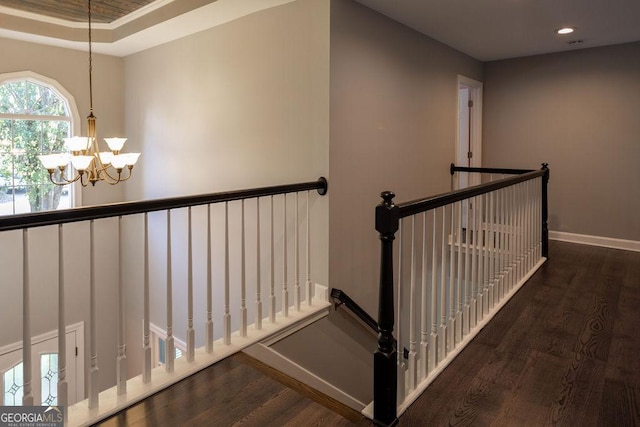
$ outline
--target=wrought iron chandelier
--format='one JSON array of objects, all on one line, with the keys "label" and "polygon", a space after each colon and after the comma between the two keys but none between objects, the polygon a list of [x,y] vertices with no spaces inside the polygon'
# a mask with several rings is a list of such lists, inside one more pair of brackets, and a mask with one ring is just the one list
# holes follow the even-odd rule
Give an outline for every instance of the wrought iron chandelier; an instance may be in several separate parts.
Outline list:
[{"label": "wrought iron chandelier", "polygon": [[[89,53],[89,81],[90,113],[87,119],[87,137],[76,136],[64,139],[64,145],[69,153],[58,153],[38,156],[44,167],[48,171],[50,181],[57,185],[65,185],[79,181],[85,188],[90,182],[93,186],[97,181],[104,181],[112,185],[128,180],[131,176],[133,167],[141,153],[120,153],[127,138],[104,138],[110,151],[100,151],[97,138],[96,127],[96,118],[93,113],[92,60],[91,0],[88,0],[88,31]],[[67,167],[70,161],[76,172],[74,177],[70,178],[65,177]],[[60,170],[60,177],[58,182],[54,177],[56,169]],[[127,169],[126,175],[122,176],[125,169]]]}]

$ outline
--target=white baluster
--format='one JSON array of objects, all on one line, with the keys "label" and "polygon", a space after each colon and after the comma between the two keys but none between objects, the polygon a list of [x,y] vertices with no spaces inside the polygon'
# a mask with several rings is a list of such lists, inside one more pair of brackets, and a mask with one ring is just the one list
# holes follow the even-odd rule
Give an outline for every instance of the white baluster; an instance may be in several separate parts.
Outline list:
[{"label": "white baluster", "polygon": [[433,213],[432,240],[432,252],[430,294],[430,312],[431,332],[429,340],[429,351],[427,365],[427,373],[432,371],[436,365],[437,355],[437,342],[438,338],[437,323],[438,320],[437,313],[438,302],[437,297],[438,280],[437,273],[437,236],[437,209],[434,209]]},{"label": "white baluster", "polygon": [[299,193],[295,192],[295,201],[294,224],[295,225],[294,232],[294,278],[295,282],[294,291],[294,304],[296,311],[300,312],[300,304],[301,300],[300,289],[300,282],[299,237],[299,224],[298,220],[299,210]]},{"label": "white baluster", "polygon": [[283,194],[283,279],[282,310],[284,317],[288,317],[289,301],[288,295],[288,291],[287,274],[288,276],[287,259],[288,254],[287,251],[287,210],[286,201],[287,199],[286,194]]},{"label": "white baluster", "polygon": [[230,297],[229,252],[229,225],[228,202],[225,202],[225,258],[224,301],[223,330],[224,332],[223,341],[225,345],[229,345],[231,342],[231,329],[230,306]]},{"label": "white baluster", "polygon": [[245,240],[246,236],[245,229],[245,201],[243,198],[241,201],[241,270],[241,302],[240,306],[241,324],[240,334],[242,338],[247,336],[247,319],[246,296],[246,244]]},{"label": "white baluster", "polygon": [[539,177],[531,181],[530,199],[530,216],[531,214],[529,233],[529,240],[528,244],[530,248],[532,256],[530,268],[536,264],[539,258],[537,252],[537,247],[538,213],[538,187],[540,184]]},{"label": "white baluster", "polygon": [[415,296],[416,292],[416,280],[415,273],[416,267],[415,262],[416,258],[415,243],[415,236],[416,232],[415,227],[415,215],[412,215],[411,220],[411,244],[410,267],[410,283],[409,306],[409,355],[408,359],[409,379],[409,389],[410,391],[414,390],[418,382],[417,355],[416,349],[417,345],[416,330],[415,326],[416,322],[415,310],[416,302]]},{"label": "white baluster", "polygon": [[539,258],[537,252],[537,241],[538,209],[537,191],[539,184],[539,178],[531,181],[530,190],[530,202],[529,207],[530,215],[529,228],[528,243],[531,253],[531,258],[529,268],[530,270],[536,264]]},{"label": "white baluster", "polygon": [[98,366],[97,343],[97,314],[95,272],[95,250],[94,227],[94,220],[90,220],[90,225],[90,312],[90,362],[89,385],[89,400],[88,405],[90,409],[94,409],[98,407],[98,395],[99,391],[98,380],[99,369]]},{"label": "white baluster", "polygon": [[195,357],[195,332],[193,322],[193,259],[192,224],[192,209],[190,205],[188,208],[188,224],[187,261],[187,311],[187,329],[186,333],[187,341],[187,362],[193,362]]},{"label": "white baluster", "polygon": [[440,329],[438,333],[438,356],[437,363],[441,362],[446,357],[446,343],[447,323],[446,284],[447,250],[447,244],[446,219],[446,206],[443,206],[441,246],[441,250],[440,297],[440,315],[441,319],[440,324]]},{"label": "white baluster", "polygon": [[213,353],[214,334],[213,313],[213,293],[212,286],[213,288],[212,271],[212,241],[211,237],[212,233],[211,220],[211,205],[207,204],[207,249],[206,253],[207,275],[206,281],[207,291],[207,308],[205,328],[206,328],[206,353]]},{"label": "white baluster", "polygon": [[150,270],[149,265],[149,243],[148,220],[148,215],[146,212],[144,215],[144,274],[143,303],[144,307],[143,330],[143,383],[149,383],[151,380],[152,358],[150,339],[150,283],[149,274]]},{"label": "white baluster", "polygon": [[469,331],[470,319],[470,287],[471,289],[470,278],[471,259],[470,257],[473,244],[473,233],[474,227],[472,223],[471,213],[476,210],[475,200],[467,199],[466,228],[464,251],[465,251],[462,288],[459,298],[460,303],[459,312],[462,316],[462,330],[459,339],[461,342],[463,336],[467,335]]},{"label": "white baluster", "polygon": [[172,281],[172,255],[171,222],[171,211],[167,209],[167,237],[166,272],[167,276],[166,281],[166,307],[167,329],[167,334],[165,342],[165,366],[166,372],[170,373],[174,372],[175,346],[173,332],[173,323],[172,318],[173,312],[172,308],[173,304]]},{"label": "white baluster", "polygon": [[508,289],[511,290],[515,286],[516,270],[515,266],[517,253],[516,230],[516,219],[515,196],[516,187],[513,185],[507,188],[508,205],[509,235],[508,233],[509,242],[509,267],[508,271],[509,275],[509,284]]},{"label": "white baluster", "polygon": [[117,377],[117,394],[122,395],[126,394],[127,388],[127,372],[126,349],[126,334],[125,301],[124,278],[124,234],[122,224],[122,216],[118,216],[118,243],[119,247],[118,278],[118,334],[117,338],[118,342],[118,351],[116,363]]},{"label": "white baluster", "polygon": [[[475,307],[475,290],[477,286],[477,262],[476,258],[477,236],[477,212],[481,209],[478,203],[477,197],[473,197],[470,201],[472,208],[469,213],[468,226],[470,233],[468,231],[467,246],[467,253],[465,275],[466,290],[465,311],[466,318],[464,324],[466,331],[464,329],[462,334],[467,335],[471,328],[475,326],[475,320],[476,316]],[[469,256],[471,260],[469,262]]]},{"label": "white baluster", "polygon": [[62,408],[63,414],[63,419],[67,419],[68,393],[68,383],[66,379],[66,365],[67,361],[66,348],[66,328],[64,278],[64,256],[63,233],[63,227],[60,223],[58,226],[58,367],[57,402],[58,406]]},{"label": "white baluster", "polygon": [[516,245],[517,247],[516,262],[518,273],[515,283],[517,283],[524,275],[524,238],[526,222],[525,221],[526,210],[525,205],[526,201],[525,196],[527,182],[516,184],[515,197],[516,217]]},{"label": "white baluster", "polygon": [[456,205],[452,203],[451,208],[450,241],[451,239],[449,259],[449,279],[446,291],[447,291],[447,302],[448,318],[446,344],[446,348],[447,354],[455,348],[455,302],[454,298],[455,282],[455,253],[456,237],[455,233],[456,221]]},{"label": "white baluster", "polygon": [[260,211],[260,199],[256,197],[256,269],[256,304],[255,323],[255,327],[258,331],[262,329],[262,311],[261,288],[261,244]]},{"label": "white baluster", "polygon": [[421,316],[419,357],[420,363],[420,381],[426,377],[428,370],[428,354],[429,348],[428,343],[429,325],[430,327],[429,319],[428,296],[429,298],[428,287],[428,267],[427,234],[427,211],[422,214],[423,223],[422,226],[422,250],[421,289]]},{"label": "white baluster", "polygon": [[273,195],[270,198],[270,222],[271,220],[270,229],[270,284],[269,307],[270,322],[275,324],[276,318],[276,309],[275,286],[275,263],[274,259],[275,255],[274,236],[274,210]]},{"label": "white baluster", "polygon": [[496,191],[489,193],[489,255],[488,284],[488,288],[485,294],[485,302],[484,313],[487,314],[493,307],[494,296],[496,289],[496,260],[497,254],[496,250],[497,242],[497,216],[495,208]]},{"label": "white baluster", "polygon": [[520,278],[521,262],[521,244],[520,233],[522,224],[521,221],[522,217],[521,208],[521,188],[522,182],[513,186],[513,216],[514,222],[513,226],[514,250],[513,268],[514,272],[514,277],[512,287],[513,288]]},{"label": "white baluster", "polygon": [[534,264],[534,255],[532,243],[533,227],[535,219],[533,207],[534,205],[534,188],[533,186],[537,180],[531,180],[527,182],[526,210],[527,214],[526,222],[525,244],[524,245],[527,255],[526,270],[528,271],[532,269]]},{"label": "white baluster", "polygon": [[520,237],[521,223],[521,216],[520,191],[521,184],[517,184],[513,186],[512,196],[513,218],[513,236],[514,244],[513,265],[514,277],[512,287],[513,288],[520,278],[520,271],[521,241]]},{"label": "white baluster", "polygon": [[311,258],[310,249],[311,245],[310,240],[310,202],[309,191],[307,191],[306,196],[306,252],[305,256],[306,266],[306,283],[307,305],[311,308],[314,292],[312,288],[311,275]]},{"label": "white baluster", "polygon": [[397,231],[399,248],[398,253],[398,274],[397,283],[396,320],[395,325],[397,344],[397,400],[398,404],[404,401],[405,394],[406,366],[404,359],[403,330],[402,318],[403,308],[403,267],[403,229],[404,219],[400,219],[398,233]]},{"label": "white baluster", "polygon": [[489,283],[489,260],[492,254],[489,252],[490,244],[492,237],[489,231],[489,225],[491,221],[490,215],[489,202],[491,194],[489,193],[483,195],[483,209],[484,215],[482,219],[482,275],[480,299],[478,309],[479,314],[478,317],[478,321],[484,318],[486,312],[485,307],[488,295]]},{"label": "white baluster", "polygon": [[463,263],[465,250],[464,246],[463,235],[464,230],[463,217],[464,208],[462,200],[456,204],[457,208],[457,225],[456,229],[457,233],[455,245],[458,251],[454,250],[453,255],[457,254],[457,264],[456,277],[454,283],[454,288],[452,289],[453,299],[452,314],[454,321],[454,347],[462,340],[462,322],[463,300]]},{"label": "white baluster", "polygon": [[23,355],[23,391],[22,406],[34,406],[34,398],[32,392],[32,374],[31,343],[30,288],[29,265],[28,234],[28,230],[23,228],[23,320],[23,347],[22,351]]},{"label": "white baluster", "polygon": [[497,301],[501,301],[504,294],[504,276],[506,261],[505,263],[507,245],[506,244],[506,230],[504,194],[504,189],[500,189],[498,192],[498,206],[497,206],[499,214],[498,223],[498,237],[499,235],[498,244],[499,261],[498,274],[498,282]]}]

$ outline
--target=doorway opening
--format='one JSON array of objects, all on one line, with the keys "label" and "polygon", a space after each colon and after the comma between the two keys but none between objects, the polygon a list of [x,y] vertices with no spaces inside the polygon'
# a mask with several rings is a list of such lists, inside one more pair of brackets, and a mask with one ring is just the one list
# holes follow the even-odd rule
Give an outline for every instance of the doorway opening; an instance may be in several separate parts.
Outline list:
[{"label": "doorway opening", "polygon": [[[481,167],[482,151],[482,82],[477,81],[464,76],[458,75],[458,119],[457,134],[455,150],[456,155],[455,162],[457,166],[476,167]],[[457,188],[463,188],[472,185],[476,185],[480,183],[474,181],[480,177],[465,173],[460,173],[458,179],[458,184]]]}]

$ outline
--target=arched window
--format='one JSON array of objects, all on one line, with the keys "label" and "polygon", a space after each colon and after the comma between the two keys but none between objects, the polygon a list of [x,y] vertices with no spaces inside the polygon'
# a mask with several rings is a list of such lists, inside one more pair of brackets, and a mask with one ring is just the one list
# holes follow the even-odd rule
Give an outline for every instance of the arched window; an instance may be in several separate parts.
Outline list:
[{"label": "arched window", "polygon": [[76,205],[75,189],[73,185],[61,187],[51,183],[47,172],[41,165],[37,155],[64,151],[62,139],[78,133],[79,118],[73,97],[56,81],[31,72],[0,74],[0,215],[70,208]]}]

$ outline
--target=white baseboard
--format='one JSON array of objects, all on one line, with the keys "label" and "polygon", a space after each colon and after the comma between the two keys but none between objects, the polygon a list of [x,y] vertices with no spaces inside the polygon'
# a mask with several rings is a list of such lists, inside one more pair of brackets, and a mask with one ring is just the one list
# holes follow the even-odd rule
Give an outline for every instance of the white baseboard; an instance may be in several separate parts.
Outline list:
[{"label": "white baseboard", "polygon": [[549,231],[549,239],[554,240],[603,247],[640,252],[640,241],[627,240],[605,237],[554,231]]},{"label": "white baseboard", "polygon": [[245,353],[287,375],[313,388],[359,412],[363,410],[366,405],[362,402],[348,394],[311,372],[264,344],[259,343],[244,349]]}]

